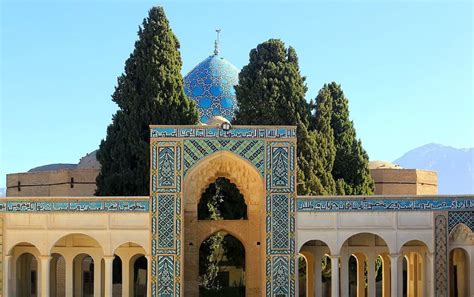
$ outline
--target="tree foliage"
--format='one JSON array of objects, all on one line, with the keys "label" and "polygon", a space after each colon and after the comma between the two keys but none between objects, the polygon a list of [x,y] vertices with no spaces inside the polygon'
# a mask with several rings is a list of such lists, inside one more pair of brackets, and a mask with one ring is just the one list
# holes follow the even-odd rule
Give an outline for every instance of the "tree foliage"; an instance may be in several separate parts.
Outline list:
[{"label": "tree foliage", "polygon": [[322,123],[327,123],[327,119],[321,118],[319,109],[321,104],[318,102],[322,100],[331,102],[331,115],[330,124],[333,131],[333,138],[335,150],[335,155],[333,160],[332,175],[337,184],[337,190],[338,194],[354,195],[362,195],[373,194],[374,188],[374,183],[369,171],[368,164],[369,160],[366,151],[363,149],[361,141],[356,138],[356,133],[353,122],[349,119],[349,103],[342,90],[341,86],[333,82],[322,87],[316,100],[316,111],[313,115],[312,128],[318,131],[326,131],[327,129],[321,127]]},{"label": "tree foliage", "polygon": [[181,71],[182,63],[179,51],[179,43],[171,29],[162,7],[153,7],[139,29],[134,50],[125,63],[125,70],[118,80],[112,99],[120,108],[113,117],[112,123],[107,129],[107,137],[101,142],[97,157],[102,166],[97,181],[96,195],[148,195],[149,189],[149,124],[198,124],[198,112],[193,102],[185,96]]},{"label": "tree foliage", "polygon": [[239,84],[235,87],[238,109],[234,123],[244,125],[292,125],[297,126],[297,136],[298,190],[299,194],[326,194],[326,180],[320,177],[323,173],[323,165],[318,159],[317,153],[314,148],[317,143],[316,135],[308,131],[310,115],[308,105],[305,99],[307,89],[304,78],[300,72],[296,51],[292,47],[286,48],[281,40],[271,39],[260,44],[250,51],[249,62],[241,71],[239,75]]}]

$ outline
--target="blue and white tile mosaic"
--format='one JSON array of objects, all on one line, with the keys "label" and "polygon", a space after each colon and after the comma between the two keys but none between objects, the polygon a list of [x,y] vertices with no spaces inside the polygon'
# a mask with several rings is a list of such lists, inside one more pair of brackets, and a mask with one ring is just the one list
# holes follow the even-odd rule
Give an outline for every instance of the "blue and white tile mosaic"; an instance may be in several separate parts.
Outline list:
[{"label": "blue and white tile mosaic", "polygon": [[297,212],[339,212],[362,211],[432,211],[461,210],[474,209],[474,198],[450,198],[428,199],[417,198],[409,199],[379,199],[368,196],[364,197],[343,199],[324,198],[314,197],[297,198]]},{"label": "blue and white tile mosaic", "polygon": [[0,212],[149,212],[149,199],[135,200],[107,200],[106,198],[102,198],[95,200],[62,200],[58,198],[52,200],[43,199],[39,200],[4,200],[0,202]]},{"label": "blue and white tile mosaic", "polygon": [[238,82],[238,69],[230,63],[218,55],[214,55],[209,57],[199,64],[184,77],[184,89],[187,96],[196,102],[199,111],[200,121],[205,124],[212,116],[221,116],[230,121],[233,120],[235,111],[237,107],[236,98],[234,87]]},{"label": "blue and white tile mosaic", "polygon": [[255,139],[292,139],[296,137],[296,127],[277,127],[273,128],[255,127],[249,127],[237,126],[227,131],[220,128],[202,126],[200,127],[192,126],[194,127],[172,126],[155,126],[150,129],[150,138],[157,138],[215,138],[213,139],[222,138]]}]

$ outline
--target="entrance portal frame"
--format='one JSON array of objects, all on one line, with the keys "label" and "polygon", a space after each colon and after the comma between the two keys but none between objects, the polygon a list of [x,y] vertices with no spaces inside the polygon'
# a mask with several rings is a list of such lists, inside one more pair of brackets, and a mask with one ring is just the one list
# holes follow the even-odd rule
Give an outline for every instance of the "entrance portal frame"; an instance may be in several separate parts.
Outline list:
[{"label": "entrance portal frame", "polygon": [[151,235],[152,260],[151,264],[152,286],[152,296],[166,297],[171,296],[184,296],[184,241],[184,207],[183,188],[185,175],[198,161],[219,151],[228,151],[237,155],[252,164],[261,175],[265,185],[265,242],[263,242],[265,253],[265,276],[261,288],[262,296],[295,296],[297,260],[295,251],[296,235],[295,217],[296,207],[296,126],[235,126],[228,130],[211,126],[150,126],[150,151]]}]

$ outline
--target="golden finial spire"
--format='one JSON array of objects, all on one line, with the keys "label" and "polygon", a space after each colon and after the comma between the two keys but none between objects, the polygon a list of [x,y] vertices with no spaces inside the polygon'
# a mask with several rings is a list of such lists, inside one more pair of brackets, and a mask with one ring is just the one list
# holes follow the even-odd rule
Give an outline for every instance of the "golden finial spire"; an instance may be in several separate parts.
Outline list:
[{"label": "golden finial spire", "polygon": [[221,31],[221,29],[216,29],[217,37],[215,41],[214,48],[214,55],[219,55],[219,35]]}]

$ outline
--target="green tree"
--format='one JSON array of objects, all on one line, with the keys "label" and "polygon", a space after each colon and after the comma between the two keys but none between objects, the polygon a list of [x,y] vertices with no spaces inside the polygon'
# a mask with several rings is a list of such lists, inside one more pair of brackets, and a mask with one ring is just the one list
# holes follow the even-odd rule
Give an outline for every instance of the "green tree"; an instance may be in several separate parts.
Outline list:
[{"label": "green tree", "polygon": [[182,63],[179,51],[179,42],[173,33],[162,7],[153,7],[138,32],[138,39],[135,43],[134,51],[126,61],[124,74],[119,77],[112,99],[118,105],[119,109],[113,117],[112,123],[107,129],[107,137],[101,142],[97,157],[102,166],[101,171],[97,179],[97,186],[96,195],[148,195],[149,191],[149,124],[198,124],[198,115],[197,110],[193,102],[185,96],[181,71]]},{"label": "green tree", "polygon": [[[332,104],[331,121],[331,125],[334,134],[335,156],[332,171],[332,175],[337,184],[337,190],[338,194],[355,195],[369,195],[374,193],[374,182],[370,175],[368,165],[369,159],[365,150],[363,149],[361,141],[356,138],[356,133],[353,122],[349,118],[349,103],[342,90],[341,86],[333,82],[324,85],[320,92],[324,92],[327,96],[331,97]],[[315,123],[319,122],[317,109],[313,116]],[[311,127],[318,130],[318,126]]]},{"label": "green tree", "polygon": [[239,84],[235,87],[238,107],[235,120],[235,124],[254,125],[292,125],[297,126],[297,143],[298,151],[297,155],[298,169],[298,194],[326,194],[326,187],[324,179],[320,179],[322,168],[315,150],[316,136],[308,131],[310,114],[308,105],[304,98],[307,88],[305,84],[305,78],[301,75],[295,50],[291,46],[287,49],[281,40],[271,39],[260,44],[250,51],[248,64],[244,66],[239,75]]}]

